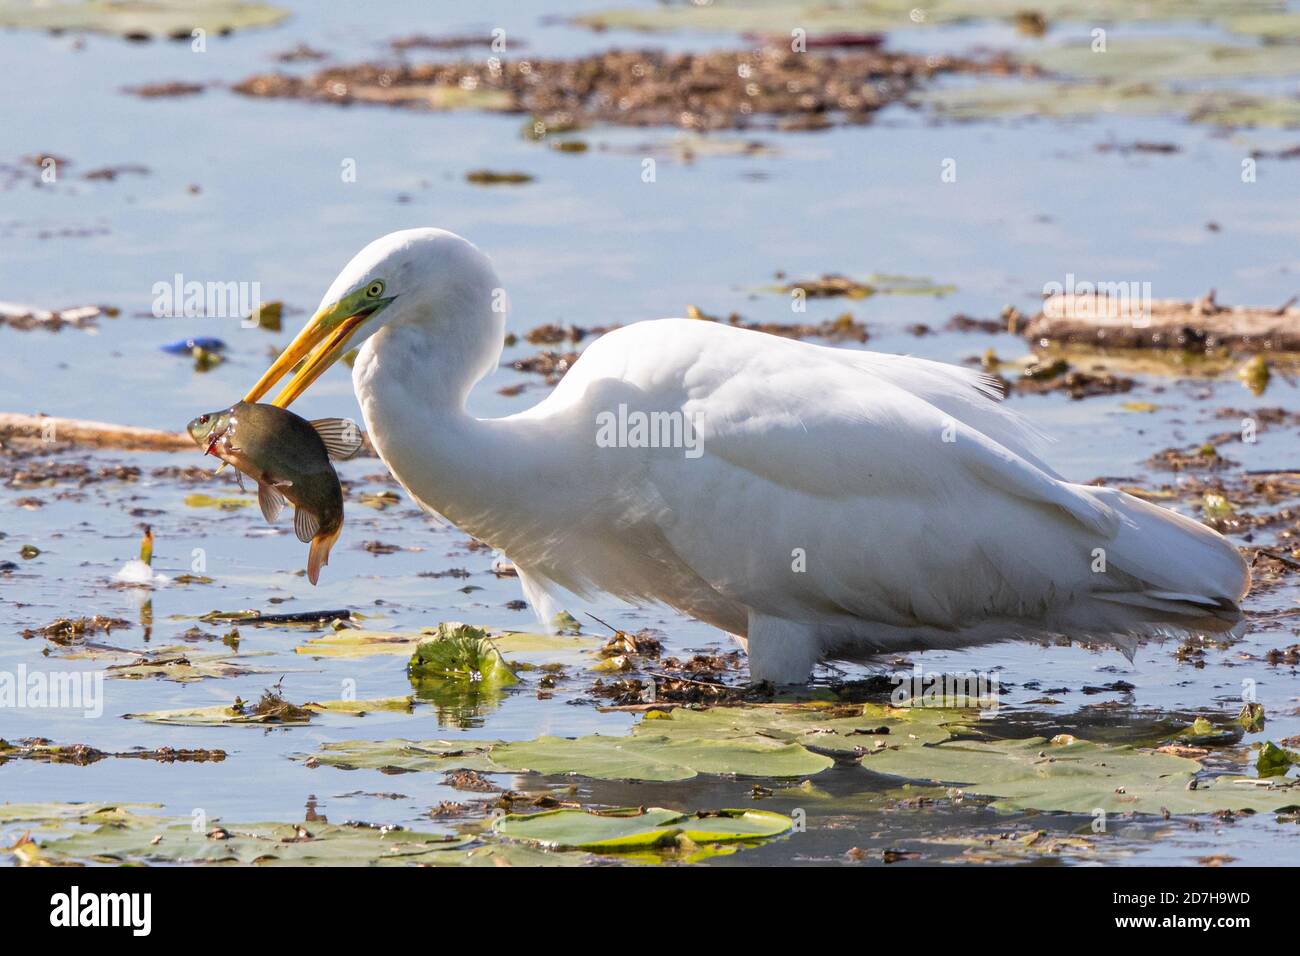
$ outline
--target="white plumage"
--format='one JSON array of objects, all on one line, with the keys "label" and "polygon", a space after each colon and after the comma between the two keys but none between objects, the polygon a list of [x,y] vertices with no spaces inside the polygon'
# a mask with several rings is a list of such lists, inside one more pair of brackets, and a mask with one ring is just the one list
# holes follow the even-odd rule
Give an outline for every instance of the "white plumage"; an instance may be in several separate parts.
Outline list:
[{"label": "white plumage", "polygon": [[[322,308],[378,278],[395,300],[361,327],[353,382],[374,444],[391,471],[418,502],[507,554],[519,569],[528,599],[549,620],[555,588],[669,605],[747,641],[753,678],[803,682],[819,659],[1060,635],[1109,640],[1126,649],[1143,633],[1226,628],[1237,620],[1249,573],[1234,546],[1199,523],[1115,490],[1068,483],[1039,458],[1040,435],[998,401],[991,381],[971,370],[920,359],[814,345],[704,321],[674,319],[640,322],[606,334],[591,344],[551,394],[532,409],[501,419],[475,419],[464,410],[469,389],[500,362],[505,319],[499,283],[487,258],[468,242],[444,230],[418,229],[387,235],[360,252],[331,287]],[[608,447],[610,417],[675,424],[692,447]]]}]

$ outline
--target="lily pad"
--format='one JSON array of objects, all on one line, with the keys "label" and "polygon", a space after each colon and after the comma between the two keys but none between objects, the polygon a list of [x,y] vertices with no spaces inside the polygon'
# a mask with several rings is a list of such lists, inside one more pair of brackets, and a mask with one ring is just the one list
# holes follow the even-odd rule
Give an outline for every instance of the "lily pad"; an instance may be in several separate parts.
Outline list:
[{"label": "lily pad", "polygon": [[558,849],[577,849],[610,852],[677,846],[682,844],[727,843],[770,839],[792,830],[793,821],[782,814],[759,810],[725,809],[719,811],[689,814],[662,808],[627,808],[598,812],[565,808],[533,814],[510,814],[493,821],[493,832],[501,836]]},{"label": "lily pad", "polygon": [[309,758],[309,764],[331,766],[343,769],[371,769],[391,773],[426,771],[442,772],[459,769],[473,770],[477,772],[502,772],[503,768],[495,764],[487,754],[495,742],[471,740],[412,740],[391,739],[375,741],[357,740],[326,743],[320,751]]},{"label": "lily pad", "polygon": [[144,863],[214,863],[316,865],[422,864],[441,854],[462,854],[471,842],[470,838],[366,826],[346,826],[317,822],[299,824],[267,823],[239,824],[213,824],[209,829],[197,831],[186,821],[163,826],[102,826],[93,830],[40,843],[43,858],[59,862]]},{"label": "lily pad", "polygon": [[1295,55],[1296,51],[1285,46],[1250,45],[1232,46],[1180,37],[1131,37],[1111,40],[1104,51],[1095,51],[1090,43],[1051,47],[1023,54],[1026,59],[1052,72],[1093,78],[1119,79],[1126,81],[1178,80],[1219,77],[1280,76],[1300,73],[1300,59]]},{"label": "lily pad", "polygon": [[851,755],[877,747],[941,741],[976,713],[935,708],[896,708],[873,705],[813,704],[778,704],[647,713],[628,736],[542,737],[528,741],[423,740],[355,741],[328,744],[310,759],[323,765],[396,771],[470,769],[482,772],[534,772],[551,775],[573,774],[597,779],[666,781],[689,779],[704,773],[779,778],[812,776],[834,765],[834,755]]},{"label": "lily pad", "polygon": [[1006,741],[971,741],[954,739],[935,744],[888,749],[866,755],[861,765],[868,771],[911,780],[940,783],[995,798],[992,806],[1002,809],[1055,811],[1090,814],[1096,811],[1150,813],[1201,813],[1219,810],[1276,810],[1300,800],[1300,787],[1243,778],[1197,778],[1202,765],[1191,759],[1170,754],[1076,740],[1056,745],[1042,738]]},{"label": "lily pad", "polygon": [[839,0],[834,4],[797,0],[714,0],[706,4],[686,2],[600,10],[577,17],[575,22],[596,29],[626,29],[642,31],[690,31],[714,33],[758,33],[787,36],[795,26],[807,30],[808,34],[904,29],[974,20],[1011,20],[1031,8],[1048,22],[1096,22],[1139,20],[1192,21],[1233,14],[1265,13],[1277,8],[1268,0],[1152,0],[1137,5],[1119,0],[1036,0],[1031,5],[1019,0],[931,0],[921,7],[912,0]]},{"label": "lily pad", "polygon": [[196,28],[212,34],[224,34],[235,30],[275,25],[285,19],[289,12],[272,5],[234,0],[53,0],[0,0],[0,27],[57,31],[82,31],[113,35],[129,39],[172,38],[189,39]]},{"label": "lily pad", "polygon": [[678,739],[657,736],[607,737],[596,735],[577,738],[541,737],[531,741],[501,744],[489,751],[492,761],[504,769],[553,775],[571,774],[599,779],[627,779],[662,781],[689,779],[703,773],[761,777],[787,777],[815,775],[833,764],[832,758],[811,752],[798,744],[772,741],[687,738]]},{"label": "lily pad", "polygon": [[380,655],[410,655],[422,640],[427,639],[426,635],[415,633],[368,631],[357,629],[344,629],[339,631],[312,638],[294,649],[295,653],[319,657],[332,657],[353,658]]},{"label": "lily pad", "polygon": [[90,802],[44,802],[40,803],[0,803],[0,824],[18,823],[59,827],[65,824],[111,824],[116,825],[151,822],[159,818],[141,814],[136,811],[161,808],[161,804]]},{"label": "lily pad", "polygon": [[144,720],[153,723],[190,726],[209,726],[233,724],[264,724],[291,725],[308,723],[314,714],[337,713],[361,716],[374,712],[411,712],[413,702],[410,697],[394,697],[369,700],[339,700],[307,703],[301,706],[288,705],[284,707],[255,707],[238,701],[232,706],[215,706],[154,711],[123,715],[128,718]]},{"label": "lily pad", "polygon": [[253,498],[221,497],[198,493],[185,496],[184,503],[187,507],[202,508],[210,508],[227,511],[232,511],[247,507],[253,504]]},{"label": "lily pad", "polygon": [[985,119],[1000,117],[1033,118],[1068,118],[1110,114],[1143,116],[1164,115],[1182,116],[1191,122],[1230,128],[1262,127],[1285,128],[1300,126],[1300,99],[1223,90],[1201,91],[1173,91],[1146,83],[1057,83],[1006,81],[934,89],[916,98],[942,116],[962,120]]},{"label": "lily pad", "polygon": [[106,669],[107,677],[136,680],[155,678],[185,683],[206,679],[241,676],[262,671],[236,663],[237,659],[256,656],[268,656],[270,652],[239,654],[232,652],[197,653],[183,646],[167,646],[148,651],[127,662],[109,665]]}]

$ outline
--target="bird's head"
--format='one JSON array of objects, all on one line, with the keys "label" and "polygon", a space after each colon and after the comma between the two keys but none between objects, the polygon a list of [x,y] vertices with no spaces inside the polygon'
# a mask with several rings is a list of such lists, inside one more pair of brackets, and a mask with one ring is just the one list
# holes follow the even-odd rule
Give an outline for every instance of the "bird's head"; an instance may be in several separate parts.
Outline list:
[{"label": "bird's head", "polygon": [[495,334],[497,351],[504,326],[504,307],[498,307],[496,299],[505,302],[489,259],[468,241],[446,230],[422,228],[393,232],[368,244],[346,265],[327,290],[317,311],[244,399],[255,403],[301,362],[272,404],[286,408],[334,363],[385,327],[401,323],[422,323],[436,339],[454,340],[471,328],[476,338]]}]

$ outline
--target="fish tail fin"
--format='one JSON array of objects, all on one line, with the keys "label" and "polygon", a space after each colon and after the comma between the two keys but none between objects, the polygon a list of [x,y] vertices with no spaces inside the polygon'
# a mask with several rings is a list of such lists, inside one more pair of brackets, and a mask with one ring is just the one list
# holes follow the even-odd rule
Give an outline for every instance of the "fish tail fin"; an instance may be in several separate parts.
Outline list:
[{"label": "fish tail fin", "polygon": [[312,539],[308,554],[307,575],[311,584],[317,584],[321,567],[328,564],[330,550],[341,534],[341,528],[329,533],[321,531]]}]

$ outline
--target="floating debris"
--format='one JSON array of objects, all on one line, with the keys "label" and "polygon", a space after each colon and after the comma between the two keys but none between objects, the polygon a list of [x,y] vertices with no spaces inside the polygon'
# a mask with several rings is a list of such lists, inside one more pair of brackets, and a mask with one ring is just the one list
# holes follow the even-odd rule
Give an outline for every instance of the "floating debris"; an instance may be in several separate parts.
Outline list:
[{"label": "floating debris", "polygon": [[1031,320],[1022,334],[1042,347],[1050,344],[1113,348],[1164,349],[1198,352],[1225,350],[1236,352],[1300,352],[1300,307],[1289,302],[1279,307],[1228,307],[1217,304],[1213,289],[1206,296],[1191,302],[1170,299],[1142,301],[1109,293],[1052,295],[1044,302],[1043,311]]},{"label": "floating debris", "polygon": [[306,77],[278,73],[253,75],[232,87],[248,96],[290,98],[338,103],[369,102],[418,109],[470,108],[527,113],[539,118],[560,114],[579,124],[598,122],[640,126],[660,125],[702,130],[763,126],[814,130],[838,123],[866,123],[873,112],[904,97],[917,81],[946,73],[1036,74],[1037,68],[1022,68],[1002,54],[979,59],[939,54],[892,53],[871,49],[796,53],[787,48],[671,54],[661,51],[611,51],[570,59],[529,59],[388,65],[375,63],[330,67]]},{"label": "floating debris", "polygon": [[0,302],[0,325],[23,331],[38,329],[57,332],[66,327],[82,329],[94,328],[100,316],[116,317],[121,313],[117,308],[97,305],[75,307],[59,310],[46,310],[14,303]]},{"label": "floating debris", "polygon": [[1072,368],[1065,360],[1057,359],[1032,363],[1024,369],[1021,376],[1014,384],[1014,391],[1019,394],[1045,394],[1053,392],[1063,392],[1075,401],[1094,396],[1125,393],[1137,386],[1134,379],[1115,375],[1104,371],[1088,372]]},{"label": "floating debris", "polygon": [[40,628],[23,630],[20,635],[25,639],[41,637],[61,645],[69,645],[99,633],[109,634],[113,629],[130,628],[132,623],[123,619],[97,615],[91,617],[71,618],[60,618]]},{"label": "floating debris", "polygon": [[224,761],[227,755],[225,751],[217,749],[175,749],[168,747],[153,749],[138,748],[122,752],[102,751],[85,744],[57,745],[44,738],[26,738],[11,742],[0,739],[0,765],[13,760],[32,760],[38,762],[87,766],[109,758],[150,760],[162,763],[195,762],[200,763]]},{"label": "floating debris", "polygon": [[159,82],[136,85],[122,88],[122,92],[144,98],[149,99],[193,96],[204,92],[206,88],[205,84],[177,81]]},{"label": "floating debris", "polygon": [[477,185],[520,185],[534,181],[534,177],[530,174],[519,172],[501,172],[483,169],[467,172],[465,178],[467,182]]},{"label": "floating debris", "polygon": [[855,280],[839,274],[826,274],[819,278],[788,282],[774,290],[786,294],[799,294],[807,298],[821,298],[844,297],[852,299],[862,299],[877,295],[924,295],[938,298],[956,292],[955,286],[937,284],[927,278],[893,275],[871,275],[864,281]]}]

